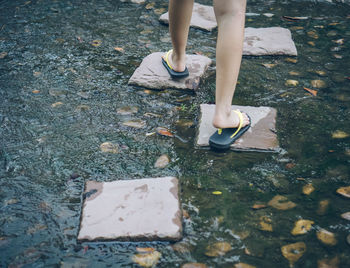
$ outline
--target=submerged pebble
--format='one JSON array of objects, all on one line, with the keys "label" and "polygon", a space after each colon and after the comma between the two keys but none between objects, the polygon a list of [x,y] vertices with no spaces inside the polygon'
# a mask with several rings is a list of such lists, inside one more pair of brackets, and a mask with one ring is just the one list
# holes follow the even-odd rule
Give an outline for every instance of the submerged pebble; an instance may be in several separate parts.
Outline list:
[{"label": "submerged pebble", "polygon": [[281,248],[282,255],[289,261],[291,267],[293,267],[294,263],[298,261],[303,255],[306,251],[306,244],[303,242],[299,242],[295,243],[283,246]]},{"label": "submerged pebble", "polygon": [[338,188],[336,192],[344,197],[349,198],[350,198],[350,186],[345,186],[347,187],[342,187]]},{"label": "submerged pebble", "polygon": [[333,246],[337,244],[337,240],[334,233],[328,231],[324,229],[320,229],[316,234],[319,241],[326,245]]},{"label": "submerged pebble", "polygon": [[158,262],[161,256],[161,253],[155,250],[148,252],[135,254],[132,258],[133,262],[134,262],[143,267],[151,267],[155,266]]},{"label": "submerged pebble", "polygon": [[217,242],[208,246],[207,246],[205,254],[206,255],[210,257],[216,257],[225,255],[226,253],[232,249],[231,245],[227,242]]},{"label": "submerged pebble", "polygon": [[309,220],[305,220],[301,219],[296,222],[295,223],[294,227],[291,232],[293,236],[294,235],[300,235],[305,234],[309,231],[311,230],[312,226],[313,223],[314,225],[314,221]]},{"label": "submerged pebble", "polygon": [[118,153],[119,150],[118,145],[110,142],[105,142],[100,145],[100,150],[105,153],[111,153],[115,154]]},{"label": "submerged pebble", "polygon": [[183,265],[182,264],[181,268],[206,268],[209,267],[205,264],[201,263],[187,263]]},{"label": "submerged pebble", "polygon": [[154,165],[157,168],[164,168],[169,164],[170,160],[168,156],[169,155],[164,154],[160,156],[156,161]]},{"label": "submerged pebble", "polygon": [[293,202],[288,200],[288,198],[284,196],[278,195],[276,195],[273,199],[268,202],[268,205],[275,208],[279,210],[286,210],[294,208],[297,205]]}]

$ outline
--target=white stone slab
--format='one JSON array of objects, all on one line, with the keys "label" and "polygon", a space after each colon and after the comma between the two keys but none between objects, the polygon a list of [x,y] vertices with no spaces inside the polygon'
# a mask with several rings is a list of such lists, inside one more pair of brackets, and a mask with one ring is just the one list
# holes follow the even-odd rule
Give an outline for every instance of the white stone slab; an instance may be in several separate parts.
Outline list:
[{"label": "white stone slab", "polygon": [[178,180],[174,177],[164,177],[160,178],[153,178],[107,182],[87,181],[85,187],[84,200],[78,239],[90,241],[107,240],[136,241],[151,241],[156,240],[175,241],[181,239],[182,235],[182,215],[179,202],[178,194]]},{"label": "white stone slab", "polygon": [[181,79],[172,79],[167,71],[163,65],[161,58],[166,52],[156,52],[151,54],[144,58],[140,65],[135,71],[129,80],[128,84],[140,86],[153,89],[167,89],[172,88],[177,89],[188,90],[193,91],[197,89],[199,85],[201,77],[203,77],[208,67],[212,61],[208,57],[200,55],[186,55],[186,65],[188,69],[190,74],[188,77]]},{"label": "white stone slab", "polygon": [[[242,106],[232,105],[232,109],[237,109],[248,114],[251,119],[251,126],[245,134],[231,145],[231,150],[246,151],[252,151],[275,152],[279,151],[279,144],[277,138],[275,126],[276,118],[276,109],[269,107],[262,107]],[[200,112],[201,110],[198,133],[196,142],[197,146],[203,147],[204,146],[209,147],[209,137],[217,130],[212,125],[212,121],[215,109],[215,104],[200,104]]]}]

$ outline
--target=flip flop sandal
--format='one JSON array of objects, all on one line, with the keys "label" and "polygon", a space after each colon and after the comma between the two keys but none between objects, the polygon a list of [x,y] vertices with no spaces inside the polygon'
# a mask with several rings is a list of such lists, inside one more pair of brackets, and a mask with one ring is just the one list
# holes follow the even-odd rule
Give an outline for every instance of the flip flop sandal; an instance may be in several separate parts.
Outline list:
[{"label": "flip flop sandal", "polygon": [[249,124],[243,127],[242,128],[243,118],[241,111],[235,110],[233,111],[239,115],[240,121],[239,126],[236,128],[230,128],[218,129],[209,139],[209,144],[211,148],[220,150],[224,150],[229,148],[232,143],[233,143],[239,138],[248,130],[251,125],[251,120],[249,116],[248,115],[249,120]]},{"label": "flip flop sandal", "polygon": [[170,50],[166,53],[165,58],[165,60],[162,56],[162,62],[164,66],[172,78],[175,79],[183,78],[189,76],[189,72],[187,68],[186,66],[185,69],[185,70],[181,72],[178,72],[172,69],[174,68],[170,65],[169,60],[169,56],[172,52],[174,50]]}]

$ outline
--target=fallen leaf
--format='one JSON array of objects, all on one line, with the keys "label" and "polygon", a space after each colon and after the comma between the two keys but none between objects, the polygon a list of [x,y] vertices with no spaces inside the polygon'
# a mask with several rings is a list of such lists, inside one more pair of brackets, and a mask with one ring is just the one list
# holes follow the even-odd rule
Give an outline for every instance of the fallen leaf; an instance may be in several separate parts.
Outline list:
[{"label": "fallen leaf", "polygon": [[315,46],[316,45],[314,41],[308,41],[307,43],[312,46]]},{"label": "fallen leaf", "polygon": [[295,223],[294,227],[291,232],[292,235],[297,235],[306,234],[312,228],[312,224],[314,224],[314,221],[309,220],[305,220],[301,219],[296,222]]},{"label": "fallen leaf", "polygon": [[298,242],[296,243],[295,243],[283,246],[281,248],[282,255],[289,261],[290,265],[290,267],[293,267],[295,262],[297,262],[302,256],[306,251],[306,244],[303,242]]},{"label": "fallen leaf", "polygon": [[302,16],[297,17],[287,16],[282,16],[282,18],[289,21],[293,21],[306,20],[308,19],[308,17]]},{"label": "fallen leaf", "polygon": [[296,58],[292,58],[289,57],[285,58],[285,61],[291,63],[297,63],[297,59]]},{"label": "fallen leaf", "polygon": [[136,251],[140,253],[145,253],[154,252],[155,250],[154,248],[150,247],[143,248],[137,247],[136,246]]},{"label": "fallen leaf", "polygon": [[302,74],[299,72],[295,71],[291,71],[290,70],[289,75],[295,76],[299,76]]},{"label": "fallen leaf", "polygon": [[327,87],[326,83],[322,80],[316,79],[317,80],[312,80],[310,81],[312,86],[312,87],[319,88],[323,88]]},{"label": "fallen leaf", "polygon": [[345,132],[340,130],[336,130],[336,131],[332,133],[332,138],[335,139],[342,139],[346,138],[350,136],[349,134]]},{"label": "fallen leaf", "polygon": [[91,43],[91,45],[95,47],[99,47],[101,45],[102,41],[100,40],[93,40]]},{"label": "fallen leaf", "polygon": [[275,208],[279,210],[286,210],[294,208],[297,205],[293,202],[288,200],[285,196],[277,195],[273,198],[273,199],[269,201],[268,205]]},{"label": "fallen leaf", "polygon": [[138,112],[138,108],[134,106],[125,106],[117,109],[117,114],[124,115],[129,115],[134,114]]},{"label": "fallen leaf", "polygon": [[290,80],[286,80],[285,85],[288,86],[296,86],[300,83],[296,80],[288,79]]},{"label": "fallen leaf", "polygon": [[267,216],[261,216],[260,219],[260,228],[258,229],[265,231],[272,232],[273,230],[272,223],[271,225],[272,221],[271,218],[270,218]]},{"label": "fallen leaf", "polygon": [[326,259],[318,260],[318,268],[338,268],[339,264],[339,257],[337,256],[333,257],[335,258],[330,259]]},{"label": "fallen leaf", "polygon": [[226,253],[232,249],[231,245],[227,242],[217,242],[211,245],[207,246],[205,254],[206,255],[210,257],[216,257],[225,255]]},{"label": "fallen leaf", "polygon": [[267,63],[262,63],[263,66],[270,69],[271,68],[275,67],[276,65],[277,64]]},{"label": "fallen leaf", "polygon": [[187,263],[183,265],[182,264],[181,268],[206,268],[209,267],[205,264],[201,263]]},{"label": "fallen leaf", "polygon": [[341,216],[342,218],[347,220],[350,221],[350,212],[348,212],[341,214]]},{"label": "fallen leaf", "polygon": [[2,59],[8,55],[8,53],[6,52],[1,52],[0,55],[0,59]]},{"label": "fallen leaf", "polygon": [[105,153],[111,153],[115,154],[118,153],[119,149],[117,144],[114,144],[110,142],[105,142],[100,145],[100,150]]},{"label": "fallen leaf", "polygon": [[336,192],[341,195],[345,197],[350,198],[350,186],[345,186],[347,187],[342,187],[338,188]]},{"label": "fallen leaf", "polygon": [[324,244],[326,245],[333,246],[337,244],[337,239],[335,238],[335,234],[324,229],[320,229],[316,234],[318,239]]},{"label": "fallen leaf", "polygon": [[124,49],[121,47],[114,47],[114,51],[115,50],[119,52],[124,52]]},{"label": "fallen leaf", "polygon": [[220,191],[213,191],[212,194],[217,195],[221,195],[223,193]]},{"label": "fallen leaf", "polygon": [[174,137],[174,133],[173,135],[168,129],[161,127],[157,127],[156,131],[159,135],[164,136],[170,137]]},{"label": "fallen leaf", "polygon": [[330,201],[327,199],[323,200],[321,200],[318,205],[318,208],[316,212],[319,215],[325,215],[329,207]]},{"label": "fallen leaf", "polygon": [[308,195],[310,195],[315,189],[312,184],[306,184],[308,185],[304,185],[302,189],[303,194]]},{"label": "fallen leaf", "polygon": [[164,154],[160,156],[156,161],[154,165],[154,167],[159,168],[164,168],[169,164],[170,160],[168,156],[169,155]]},{"label": "fallen leaf", "polygon": [[256,266],[254,266],[244,263],[238,263],[234,265],[234,268],[256,268]]},{"label": "fallen leaf", "polygon": [[33,90],[32,92],[33,94],[37,94],[41,92],[38,90]]},{"label": "fallen leaf", "polygon": [[155,266],[158,262],[161,256],[161,253],[157,251],[152,251],[154,252],[150,252],[135,254],[132,258],[133,262],[134,262],[143,267],[151,267]]},{"label": "fallen leaf", "polygon": [[301,30],[305,28],[302,26],[294,26],[289,28],[292,30]]},{"label": "fallen leaf", "polygon": [[267,205],[265,204],[254,204],[252,207],[252,209],[257,210],[262,209],[267,207]]},{"label": "fallen leaf", "polygon": [[307,35],[312,38],[314,39],[318,39],[319,37],[317,33],[315,32],[317,31],[311,31],[307,32]]},{"label": "fallen leaf", "polygon": [[57,102],[52,104],[51,103],[51,107],[55,108],[60,106],[64,104],[61,102]]},{"label": "fallen leaf", "polygon": [[316,96],[317,96],[318,91],[316,90],[315,90],[308,88],[304,87],[304,91],[305,90],[311,94],[311,95]]},{"label": "fallen leaf", "polygon": [[134,128],[139,129],[144,128],[146,126],[146,122],[142,120],[128,120],[130,121],[123,122],[124,127],[125,126]]}]

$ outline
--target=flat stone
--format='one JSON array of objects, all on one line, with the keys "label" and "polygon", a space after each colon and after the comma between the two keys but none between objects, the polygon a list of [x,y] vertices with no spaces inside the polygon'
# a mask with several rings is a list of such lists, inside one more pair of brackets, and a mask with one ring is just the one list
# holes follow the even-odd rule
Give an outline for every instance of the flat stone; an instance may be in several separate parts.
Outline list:
[{"label": "flat stone", "polygon": [[[242,106],[232,105],[232,109],[237,109],[248,114],[251,119],[251,126],[245,134],[243,135],[231,145],[231,150],[248,151],[276,152],[279,151],[279,144],[277,138],[275,127],[276,115],[276,109],[269,107],[262,107]],[[200,107],[201,114],[200,115],[199,128],[196,145],[200,147],[205,147],[209,146],[209,137],[217,130],[212,125],[212,120],[215,109],[215,104],[201,104]]]},{"label": "flat stone", "polygon": [[[217,27],[217,24],[215,16],[213,7],[211,6],[203,5],[196,3],[194,3],[192,15],[190,25],[195,28],[203,29],[204,30],[211,31]],[[162,23],[169,24],[169,16],[168,12],[163,14],[162,14],[159,19]]]},{"label": "flat stone", "polygon": [[186,60],[186,65],[188,69],[190,74],[188,77],[181,79],[172,79],[162,63],[161,58],[167,52],[155,52],[145,57],[138,68],[134,72],[129,81],[128,84],[154,89],[177,89],[188,90],[193,91],[197,89],[199,85],[201,77],[205,74],[205,72],[212,61],[208,57],[200,55],[187,55]]},{"label": "flat stone", "polygon": [[297,50],[292,38],[290,30],[285,28],[279,27],[257,28],[253,28],[249,27],[245,29],[245,35],[243,49],[243,55],[259,56],[266,55],[284,55],[297,56]]},{"label": "flat stone", "polygon": [[[297,52],[290,30],[282,27],[271,27],[267,28],[245,28],[245,37],[243,51],[243,55],[254,55],[258,56],[263,55],[289,55],[296,56]],[[217,27],[213,6],[202,5],[195,2],[193,9],[190,25],[195,28],[211,31]],[[169,17],[168,12],[161,15],[159,19],[162,23],[169,24]],[[247,16],[252,15],[260,16],[260,14],[250,13],[246,13]]]},{"label": "flat stone", "polygon": [[161,178],[152,178],[106,182],[87,181],[85,187],[84,199],[78,239],[88,241],[114,240],[125,241],[154,241],[152,240],[176,241],[182,238],[182,215],[179,203],[178,190],[178,180],[174,177],[163,177]]}]

